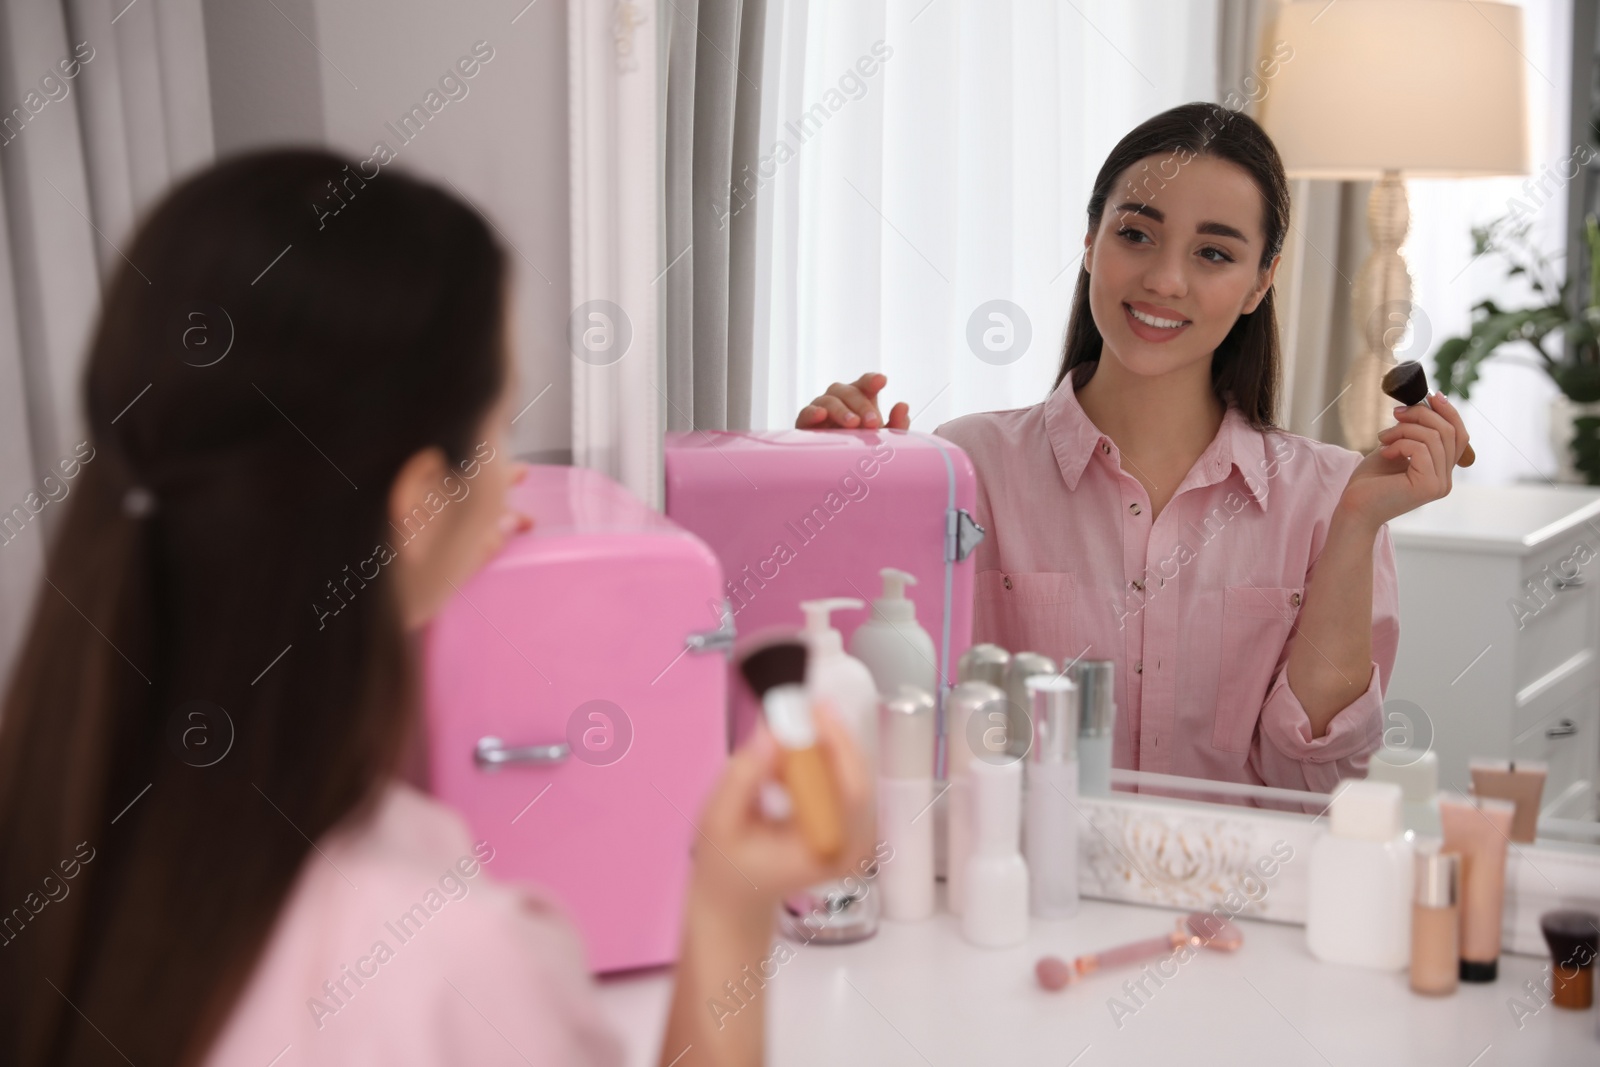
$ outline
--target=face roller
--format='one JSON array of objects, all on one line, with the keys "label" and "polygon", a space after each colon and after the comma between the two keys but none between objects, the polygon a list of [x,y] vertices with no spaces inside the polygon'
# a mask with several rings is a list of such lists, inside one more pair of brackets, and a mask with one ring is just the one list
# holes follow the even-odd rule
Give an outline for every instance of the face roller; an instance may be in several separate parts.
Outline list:
[{"label": "face roller", "polygon": [[1036,966],[1036,975],[1040,985],[1047,990],[1058,991],[1100,970],[1129,964],[1189,947],[1231,952],[1242,946],[1242,932],[1230,921],[1206,912],[1193,912],[1178,920],[1176,931],[1165,935],[1130,943],[1097,953],[1083,955],[1070,962],[1051,956],[1041,958]]}]

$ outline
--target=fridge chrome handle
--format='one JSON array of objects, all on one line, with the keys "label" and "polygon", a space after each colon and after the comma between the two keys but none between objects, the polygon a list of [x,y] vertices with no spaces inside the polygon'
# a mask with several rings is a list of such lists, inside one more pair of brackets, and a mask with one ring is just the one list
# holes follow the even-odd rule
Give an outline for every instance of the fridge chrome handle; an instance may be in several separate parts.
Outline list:
[{"label": "fridge chrome handle", "polygon": [[542,766],[554,766],[565,762],[571,754],[570,746],[565,742],[546,745],[532,745],[508,748],[501,739],[493,736],[486,736],[479,739],[473,753],[475,763],[480,770],[492,772],[504,766],[514,764]]},{"label": "fridge chrome handle", "polygon": [[733,609],[729,600],[724,597],[719,614],[719,624],[716,630],[693,632],[687,635],[685,643],[688,651],[698,654],[720,653],[731,656],[735,644],[736,632]]}]

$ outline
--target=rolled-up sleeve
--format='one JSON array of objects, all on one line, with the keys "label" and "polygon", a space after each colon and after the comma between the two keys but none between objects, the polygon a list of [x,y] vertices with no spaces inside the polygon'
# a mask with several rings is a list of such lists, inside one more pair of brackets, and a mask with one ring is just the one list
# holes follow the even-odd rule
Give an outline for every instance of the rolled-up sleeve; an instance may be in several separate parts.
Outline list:
[{"label": "rolled-up sleeve", "polygon": [[1366,689],[1334,715],[1323,735],[1314,739],[1308,714],[1288,684],[1287,669],[1291,639],[1286,641],[1261,711],[1260,725],[1250,759],[1266,785],[1328,793],[1344,778],[1364,776],[1367,758],[1381,745],[1383,734],[1383,700],[1396,658],[1399,635],[1397,572],[1393,546],[1387,524],[1380,529],[1374,548],[1372,643],[1373,658]]}]

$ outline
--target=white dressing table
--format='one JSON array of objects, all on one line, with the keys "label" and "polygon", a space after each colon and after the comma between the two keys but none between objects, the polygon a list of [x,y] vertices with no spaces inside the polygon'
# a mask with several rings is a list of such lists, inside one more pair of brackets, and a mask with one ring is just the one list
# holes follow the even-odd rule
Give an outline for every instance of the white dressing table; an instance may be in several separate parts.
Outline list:
[{"label": "white dressing table", "polygon": [[[1138,1007],[1122,988],[1139,970],[1106,971],[1060,993],[1046,993],[1033,980],[1033,966],[1040,954],[1071,956],[1170,931],[1180,911],[1086,899],[1077,917],[1063,921],[1032,920],[1028,943],[1013,950],[979,950],[962,940],[955,918],[942,912],[924,923],[883,923],[877,937],[851,946],[802,946],[759,995],[767,998],[768,1062],[773,1067],[979,1065],[1239,1064],[1479,1067],[1600,1064],[1595,1010],[1580,1013],[1546,1006],[1518,1024],[1506,1002],[1514,996],[1533,1008],[1522,983],[1542,981],[1547,959],[1502,955],[1498,982],[1463,986],[1453,997],[1433,999],[1411,994],[1404,971],[1388,973],[1321,964],[1308,955],[1300,926],[1240,919],[1245,945],[1232,955],[1202,950],[1181,968]],[[602,1003],[627,1044],[630,1065],[656,1064],[670,992],[671,974],[662,969],[602,982]],[[1116,1021],[1107,1003],[1113,996],[1137,1011]]]}]

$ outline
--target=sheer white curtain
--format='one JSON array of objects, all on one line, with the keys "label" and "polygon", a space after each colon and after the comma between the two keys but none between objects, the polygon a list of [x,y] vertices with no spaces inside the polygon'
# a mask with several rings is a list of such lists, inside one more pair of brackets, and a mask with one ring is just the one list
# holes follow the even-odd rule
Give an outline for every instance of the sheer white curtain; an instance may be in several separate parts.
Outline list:
[{"label": "sheer white curtain", "polygon": [[1180,102],[1215,98],[1218,12],[1214,0],[1077,0],[769,0],[759,166],[730,192],[730,210],[758,211],[753,427],[791,426],[798,408],[830,383],[876,369],[890,376],[885,398],[910,402],[914,429],[926,430],[963,413],[1029,405],[1043,399],[1053,382],[1085,232],[1084,210],[1095,174],[1114,143],[1142,120]]},{"label": "sheer white curtain", "polygon": [[[1567,162],[1577,146],[1570,141],[1572,0],[1510,0],[1523,8],[1531,176],[1461,180],[1411,180],[1406,182],[1412,221],[1403,250],[1414,279],[1413,300],[1422,314],[1413,316],[1409,358],[1431,357],[1445,338],[1463,335],[1470,327],[1472,305],[1489,296],[1505,308],[1543,302],[1521,278],[1506,279],[1506,261],[1491,255],[1474,260],[1470,230],[1512,212],[1516,202],[1533,218],[1530,236],[1560,269],[1567,230]],[[1558,392],[1548,376],[1535,367],[1497,357],[1486,364],[1469,402],[1460,405],[1479,460],[1457,474],[1464,482],[1540,481],[1555,473],[1558,461],[1549,440],[1550,401]],[[1533,357],[1526,346],[1508,346],[1507,354],[1519,348],[1523,357]]]}]

